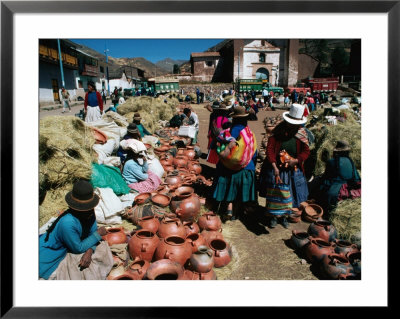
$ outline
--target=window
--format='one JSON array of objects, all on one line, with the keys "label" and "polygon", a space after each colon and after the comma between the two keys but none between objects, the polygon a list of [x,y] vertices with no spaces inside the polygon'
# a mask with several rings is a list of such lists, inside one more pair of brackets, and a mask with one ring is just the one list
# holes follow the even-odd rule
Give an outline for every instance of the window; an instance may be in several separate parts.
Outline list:
[{"label": "window", "polygon": [[264,63],[265,63],[265,53],[260,53],[259,58],[259,62]]},{"label": "window", "polygon": [[206,66],[208,67],[212,67],[213,65],[213,61],[206,61]]},{"label": "window", "polygon": [[104,73],[104,67],[102,66],[100,66],[100,72]]}]

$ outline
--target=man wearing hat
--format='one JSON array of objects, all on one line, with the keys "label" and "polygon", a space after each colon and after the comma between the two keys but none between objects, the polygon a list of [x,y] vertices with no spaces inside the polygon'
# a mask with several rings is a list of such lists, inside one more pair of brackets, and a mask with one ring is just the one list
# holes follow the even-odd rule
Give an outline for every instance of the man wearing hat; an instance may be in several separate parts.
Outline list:
[{"label": "man wearing hat", "polygon": [[312,194],[318,199],[326,214],[324,217],[328,217],[329,213],[334,209],[338,201],[345,198],[341,198],[341,189],[344,184],[348,184],[346,188],[357,191],[349,194],[350,199],[351,198],[361,197],[361,179],[353,161],[350,156],[351,147],[347,141],[339,140],[333,150],[333,157],[326,162],[326,166],[324,174],[321,177],[320,181],[316,181],[316,184],[319,184],[319,192],[316,194]]},{"label": "man wearing hat", "polygon": [[145,129],[141,123],[141,118],[140,113],[136,112],[135,114],[134,112],[133,123],[135,123],[137,127],[137,128],[139,131],[140,135],[142,138],[146,135],[153,135]]},{"label": "man wearing hat", "polygon": [[88,181],[80,180],[74,184],[72,191],[66,194],[65,200],[70,208],[62,213],[53,223],[44,234],[40,235],[39,240],[39,275],[40,279],[75,280],[104,280],[112,268],[113,264],[112,254],[107,242],[101,241],[103,236],[107,234],[105,227],[97,228],[96,219],[94,209],[99,202],[99,197],[94,193],[92,185]]},{"label": "man wearing hat", "polygon": [[[303,115],[305,106],[293,103],[289,111],[283,113],[283,121],[276,126],[268,140],[266,152],[266,157],[261,168],[259,190],[259,197],[267,197],[267,189],[273,189],[276,185],[277,179],[283,182],[279,184],[289,185],[290,189],[290,193],[293,200],[292,208],[298,208],[302,202],[308,199],[308,191],[307,182],[304,175],[304,161],[308,158],[310,153],[307,131],[301,126],[308,121]],[[274,228],[277,224],[277,218],[280,218],[282,224],[286,229],[288,226],[288,222],[286,218],[290,212],[290,208],[286,208],[281,210],[271,208],[267,202],[267,210],[266,214],[271,217],[269,227]],[[280,151],[286,151],[291,157],[283,163],[281,162],[280,155]],[[282,199],[282,206],[284,203]]]},{"label": "man wearing hat", "polygon": [[92,122],[100,120],[103,113],[103,103],[101,94],[96,89],[94,82],[90,81],[88,83],[88,91],[85,96],[84,104],[85,120],[87,123]]}]

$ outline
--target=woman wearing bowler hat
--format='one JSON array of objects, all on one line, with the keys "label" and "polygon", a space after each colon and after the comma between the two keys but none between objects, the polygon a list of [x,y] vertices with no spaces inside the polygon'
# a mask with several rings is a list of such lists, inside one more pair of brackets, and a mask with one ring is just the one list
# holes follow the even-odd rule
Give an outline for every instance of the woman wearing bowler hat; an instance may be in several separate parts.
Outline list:
[{"label": "woman wearing bowler hat", "polygon": [[94,209],[97,205],[99,201],[99,197],[94,193],[92,185],[88,181],[80,180],[74,184],[72,191],[66,194],[65,200],[70,208],[57,218],[44,234],[40,235],[39,240],[39,275],[40,279],[61,280],[104,280],[107,276],[112,268],[113,262],[112,254],[107,242],[101,241],[103,236],[107,233],[105,227],[97,228],[96,219]]},{"label": "woman wearing bowler hat", "polygon": [[[290,190],[293,200],[293,208],[299,207],[300,203],[308,199],[308,191],[307,182],[304,175],[304,161],[308,158],[310,153],[307,131],[301,126],[308,121],[304,116],[304,105],[293,103],[289,112],[284,112],[282,116],[284,120],[276,126],[268,140],[266,152],[266,157],[261,168],[259,183],[259,197],[266,197],[266,188],[272,189],[276,184],[276,180],[280,179],[284,185],[290,185]],[[279,217],[283,226],[287,229],[288,225],[286,217],[290,212],[288,209],[286,214],[281,211],[272,211],[268,210],[267,215],[271,216],[269,228],[275,228],[277,224],[277,217]],[[282,164],[280,158],[280,152],[284,150],[293,158]]]}]

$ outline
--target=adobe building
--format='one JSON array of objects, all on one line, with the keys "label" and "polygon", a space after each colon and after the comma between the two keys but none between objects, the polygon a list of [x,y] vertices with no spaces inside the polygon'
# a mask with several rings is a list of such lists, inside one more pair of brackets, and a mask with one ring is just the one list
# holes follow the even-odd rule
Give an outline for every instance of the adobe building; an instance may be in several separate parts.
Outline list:
[{"label": "adobe building", "polygon": [[206,82],[211,82],[215,79],[217,70],[219,65],[220,57],[220,52],[202,52],[200,53],[191,53],[190,63],[191,63],[192,80]]}]

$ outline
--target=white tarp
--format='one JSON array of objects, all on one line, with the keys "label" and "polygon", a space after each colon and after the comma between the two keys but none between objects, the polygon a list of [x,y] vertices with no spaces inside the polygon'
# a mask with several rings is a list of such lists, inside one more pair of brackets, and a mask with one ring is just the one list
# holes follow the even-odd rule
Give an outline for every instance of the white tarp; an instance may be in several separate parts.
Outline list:
[{"label": "white tarp", "polygon": [[123,219],[118,215],[124,210],[124,206],[122,205],[121,201],[115,194],[111,188],[96,188],[95,192],[100,198],[99,204],[95,208],[96,220],[101,223],[106,224],[121,224]]}]

